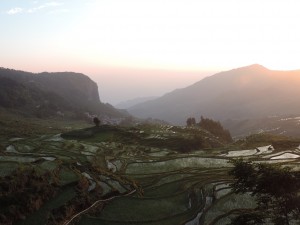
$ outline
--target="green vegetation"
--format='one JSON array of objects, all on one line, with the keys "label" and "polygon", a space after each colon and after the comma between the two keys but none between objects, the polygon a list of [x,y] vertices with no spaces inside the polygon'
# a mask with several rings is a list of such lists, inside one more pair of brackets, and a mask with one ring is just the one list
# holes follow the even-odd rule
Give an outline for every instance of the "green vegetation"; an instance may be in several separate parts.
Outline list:
[{"label": "green vegetation", "polygon": [[38,118],[26,115],[20,115],[19,113],[8,111],[0,107],[0,140],[3,139],[17,137],[21,138],[28,137],[34,137],[39,136],[42,134],[56,134],[66,132],[72,130],[91,126],[91,124],[84,120],[60,118],[61,117],[53,117],[45,119]]},{"label": "green vegetation", "polygon": [[196,121],[194,117],[191,117],[187,119],[186,124],[188,127],[193,126],[197,125],[196,124]]},{"label": "green vegetation", "polygon": [[70,118],[75,119],[85,118],[84,113],[88,112],[92,114],[99,114],[108,116],[119,117],[127,116],[127,113],[119,111],[111,106],[111,105],[100,102],[97,84],[84,74],[68,72],[46,73],[35,74],[27,72],[14,70],[10,69],[0,68],[0,106],[13,111],[21,115],[23,114],[40,118],[49,118],[55,116],[59,116],[70,119]]},{"label": "green vegetation", "polygon": [[201,119],[198,125],[200,127],[206,130],[207,130],[217,137],[218,137],[223,141],[226,143],[229,143],[233,141],[229,131],[223,128],[223,127],[219,121],[215,121],[211,119],[207,118],[205,118],[201,116]]},{"label": "green vegetation", "polygon": [[[79,225],[104,224],[113,225],[117,224],[178,225],[202,224],[207,225],[228,224],[231,220],[237,222],[260,218],[256,214],[256,198],[248,193],[236,194],[230,185],[234,177],[227,173],[234,167],[230,160],[242,156],[257,162],[263,162],[282,166],[291,165],[295,171],[299,168],[300,151],[294,148],[284,149],[274,149],[269,146],[275,140],[262,135],[258,146],[253,138],[228,145],[219,137],[199,126],[183,127],[145,123],[127,127],[104,125],[94,126],[81,122],[67,121],[52,119],[45,120],[37,119],[19,119],[17,125],[11,126],[18,117],[8,116],[0,124],[9,132],[1,134],[0,168],[1,208],[1,224],[9,225],[13,223],[19,225],[56,225],[65,223],[78,213],[89,209],[69,224],[81,224]],[[253,149],[241,150],[245,143],[253,145]],[[290,154],[293,158],[284,158],[286,154]],[[28,182],[22,183],[23,176]],[[285,141],[295,141],[285,137]],[[260,220],[253,220],[257,224]]]},{"label": "green vegetation", "polygon": [[95,126],[99,127],[100,123],[100,119],[99,121],[98,117],[94,117],[93,120],[93,121],[95,125]]},{"label": "green vegetation", "polygon": [[258,205],[254,212],[243,214],[234,219],[231,224],[262,224],[264,220],[270,219],[276,225],[290,225],[292,220],[300,222],[300,198],[299,194],[300,186],[300,172],[291,172],[291,168],[287,167],[281,168],[282,167],[266,164],[261,164],[246,162],[240,159],[233,161],[234,167],[230,172],[236,179],[232,186],[234,192],[239,193],[243,193],[250,192],[252,196],[255,196]]},{"label": "green vegetation", "polygon": [[58,189],[58,180],[57,175],[58,171],[51,172],[47,171],[42,173],[37,171],[34,167],[20,167],[11,173],[11,174],[4,177],[0,177],[0,200],[1,204],[0,215],[0,224],[12,224],[17,221],[21,219],[25,219],[29,214],[39,209],[45,202],[53,197],[57,193]]},{"label": "green vegetation", "polygon": [[189,117],[186,122],[187,127],[199,127],[207,131],[208,131],[215,136],[220,139],[220,141],[227,144],[232,142],[233,140],[231,136],[229,131],[223,128],[223,127],[219,121],[215,121],[211,119],[201,116],[199,123],[196,123],[196,119],[193,117]]},{"label": "green vegetation", "polygon": [[270,134],[271,133],[262,133],[258,134],[253,134],[248,136],[243,139],[238,140],[236,143],[237,146],[244,149],[254,148],[258,146],[262,146],[271,144],[276,150],[280,150],[293,149],[299,146],[300,142],[300,138],[292,138],[287,136]]},{"label": "green vegetation", "polygon": [[75,138],[79,139],[83,139],[95,142],[101,141],[118,142],[129,144],[133,144],[145,147],[164,148],[184,153],[199,149],[225,146],[216,137],[198,128],[182,128],[169,126],[153,125],[148,124],[132,128],[116,127],[105,125],[68,132],[63,134],[62,137],[69,139]]}]

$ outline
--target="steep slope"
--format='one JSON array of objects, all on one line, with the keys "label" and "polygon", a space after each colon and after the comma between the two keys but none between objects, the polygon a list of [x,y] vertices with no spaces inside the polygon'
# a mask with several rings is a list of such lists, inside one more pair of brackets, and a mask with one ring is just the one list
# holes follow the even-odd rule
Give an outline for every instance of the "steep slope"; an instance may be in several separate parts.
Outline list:
[{"label": "steep slope", "polygon": [[88,112],[98,114],[103,114],[111,116],[119,116],[122,114],[110,105],[101,103],[99,97],[97,84],[84,74],[68,72],[52,73],[43,73],[35,74],[27,72],[8,69],[0,68],[1,89],[0,106],[5,107],[23,109],[23,110],[37,108],[45,105],[53,107],[50,109],[54,111],[63,110],[70,110],[77,113]]},{"label": "steep slope", "polygon": [[150,117],[162,119],[175,124],[184,124],[187,117],[193,116],[199,119],[201,115],[222,121],[228,119],[236,119],[255,118],[272,115],[293,114],[300,113],[300,108],[297,100],[300,96],[300,71],[273,71],[259,65],[253,65],[215,74],[185,88],[174,91],[154,100],[139,104],[130,108],[128,111],[135,116],[142,117]]}]

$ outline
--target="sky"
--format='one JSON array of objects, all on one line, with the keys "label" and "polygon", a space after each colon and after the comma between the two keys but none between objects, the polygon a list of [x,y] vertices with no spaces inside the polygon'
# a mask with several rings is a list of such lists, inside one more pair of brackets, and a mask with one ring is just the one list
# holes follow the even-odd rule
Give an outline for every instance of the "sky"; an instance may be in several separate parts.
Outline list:
[{"label": "sky", "polygon": [[0,66],[4,67],[33,72],[41,72],[72,71],[86,74],[98,83],[101,101],[113,104],[137,97],[152,96],[158,96],[177,88],[182,88],[217,72],[257,63],[271,69],[282,70],[300,69],[300,25],[299,0],[146,0],[0,0]]}]

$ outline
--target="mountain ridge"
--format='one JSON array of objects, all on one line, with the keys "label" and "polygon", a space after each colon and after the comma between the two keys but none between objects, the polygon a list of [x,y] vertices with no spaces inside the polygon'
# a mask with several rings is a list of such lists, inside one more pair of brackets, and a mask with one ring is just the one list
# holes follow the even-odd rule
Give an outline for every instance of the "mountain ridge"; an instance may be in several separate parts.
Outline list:
[{"label": "mountain ridge", "polygon": [[221,72],[205,78],[185,88],[178,89],[154,100],[139,104],[132,107],[127,110],[135,116],[144,118],[147,117],[162,119],[174,124],[184,124],[186,119],[191,115],[199,119],[201,115],[218,120],[254,118],[269,115],[273,112],[279,114],[289,114],[300,113],[300,109],[297,106],[297,102],[293,96],[300,96],[300,91],[297,89],[300,84],[300,70],[282,71],[270,70],[258,64],[252,65]]},{"label": "mountain ridge", "polygon": [[[7,108],[17,108],[20,110],[26,109],[27,112],[31,113],[37,111],[38,108],[44,107],[42,114],[46,113],[54,114],[59,111],[71,111],[78,115],[87,112],[93,114],[101,114],[109,116],[120,116],[123,114],[112,106],[101,102],[98,91],[98,87],[96,83],[86,75],[81,73],[67,72],[59,72],[51,73],[47,72],[37,73],[32,73],[23,71],[4,68],[0,68],[0,79],[11,85],[11,88],[2,86],[0,106]],[[22,99],[23,104],[16,103]],[[33,110],[29,110],[30,107]]]}]

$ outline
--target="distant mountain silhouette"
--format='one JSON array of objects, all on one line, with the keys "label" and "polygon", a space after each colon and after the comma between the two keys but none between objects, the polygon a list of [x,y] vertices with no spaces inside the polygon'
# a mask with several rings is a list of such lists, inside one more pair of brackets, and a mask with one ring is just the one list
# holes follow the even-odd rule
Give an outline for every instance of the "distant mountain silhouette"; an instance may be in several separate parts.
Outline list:
[{"label": "distant mountain silhouette", "polygon": [[237,119],[258,118],[273,115],[300,114],[300,108],[299,102],[300,96],[300,70],[292,71],[276,71],[270,70],[260,65],[253,65],[218,73],[212,76],[206,78],[188,87],[171,92],[159,98],[136,105],[128,109],[131,114],[138,117],[145,118],[150,117],[164,120],[174,124],[184,124],[187,118],[191,116],[198,118],[202,115],[217,120],[224,121],[228,119]]},{"label": "distant mountain silhouette", "polygon": [[63,112],[66,111],[79,114],[85,112],[96,114],[101,114],[111,116],[119,116],[123,114],[110,105],[101,103],[99,97],[97,84],[84,74],[70,72],[48,73],[46,72],[37,74],[9,69],[0,68],[0,106],[10,109],[15,109],[27,113],[31,113],[39,115],[50,115],[58,112],[59,111]]},{"label": "distant mountain silhouette", "polygon": [[158,97],[151,96],[149,97],[142,97],[136,98],[121,102],[115,105],[116,108],[123,109],[127,109],[137,104],[151,100],[155,99],[156,98]]}]

